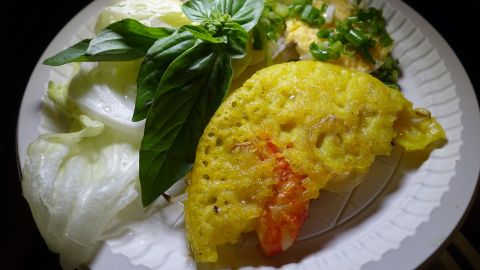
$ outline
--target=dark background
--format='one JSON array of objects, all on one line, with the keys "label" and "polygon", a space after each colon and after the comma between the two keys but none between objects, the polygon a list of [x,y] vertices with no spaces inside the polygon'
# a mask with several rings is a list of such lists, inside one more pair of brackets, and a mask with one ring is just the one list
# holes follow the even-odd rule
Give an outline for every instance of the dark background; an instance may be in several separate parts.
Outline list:
[{"label": "dark background", "polygon": [[[58,257],[47,249],[34,224],[28,207],[21,194],[16,158],[15,145],[16,122],[22,96],[31,73],[41,54],[53,38],[70,19],[92,1],[86,0],[62,1],[58,0],[26,2],[15,0],[2,3],[0,39],[2,44],[1,55],[2,64],[0,85],[1,131],[3,138],[0,145],[1,168],[0,175],[2,182],[1,206],[2,226],[7,226],[0,233],[5,239],[1,254],[6,257],[2,260],[3,269],[59,269]],[[478,72],[480,46],[478,41],[480,9],[478,0],[457,2],[447,1],[429,1],[410,0],[404,1],[428,20],[447,41],[462,62],[478,94],[480,83]],[[479,251],[480,219],[480,206],[477,199],[461,230]],[[463,264],[463,268],[470,268]]]}]

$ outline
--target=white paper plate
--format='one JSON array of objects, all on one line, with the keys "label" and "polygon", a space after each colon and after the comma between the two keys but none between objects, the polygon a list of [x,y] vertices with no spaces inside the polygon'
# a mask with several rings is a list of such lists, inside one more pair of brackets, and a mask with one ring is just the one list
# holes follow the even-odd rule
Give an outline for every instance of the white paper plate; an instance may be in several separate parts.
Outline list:
[{"label": "white paper plate", "polygon": [[[438,249],[455,229],[467,208],[476,186],[480,163],[477,157],[480,152],[480,146],[476,141],[480,133],[480,119],[474,91],[464,70],[455,55],[438,33],[412,9],[400,1],[368,1],[371,5],[382,8],[389,24],[388,29],[397,44],[394,53],[399,59],[404,74],[400,82],[405,95],[418,107],[427,107],[446,130],[449,144],[432,152],[429,158],[422,163],[415,162],[421,157],[414,154],[400,154],[397,150],[389,157],[378,157],[365,182],[351,192],[339,193],[323,192],[318,200],[312,203],[309,217],[297,242],[284,254],[268,259],[261,255],[253,238],[247,238],[241,244],[220,249],[221,260],[216,265],[198,265],[202,268],[279,267],[290,269],[387,269],[412,269],[419,265]],[[189,254],[184,233],[182,202],[157,207],[157,211],[140,222],[130,224],[128,232],[116,238],[105,241],[89,266],[93,269],[184,269],[197,267]],[[68,79],[68,67],[54,69],[38,64],[31,77],[23,99],[18,122],[18,153],[21,166],[25,158],[26,146],[42,132],[52,129],[47,120],[41,123],[42,102],[48,80],[63,81]],[[55,38],[41,57],[41,61],[75,42],[93,35],[92,29],[98,12],[109,0],[96,0],[71,20]]]}]

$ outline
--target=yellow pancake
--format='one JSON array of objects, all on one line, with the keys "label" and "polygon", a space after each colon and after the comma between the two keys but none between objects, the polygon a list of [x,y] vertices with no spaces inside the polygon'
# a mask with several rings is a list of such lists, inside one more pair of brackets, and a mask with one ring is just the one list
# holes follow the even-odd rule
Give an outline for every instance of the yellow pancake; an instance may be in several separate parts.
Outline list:
[{"label": "yellow pancake", "polygon": [[[273,194],[272,188],[278,180],[274,173],[279,157],[298,175],[302,175],[301,186],[305,189],[301,196],[302,201],[318,198],[319,190],[330,184],[352,181],[352,176],[360,175],[367,171],[377,155],[389,155],[392,149],[392,142],[396,142],[409,151],[423,149],[433,142],[445,139],[444,131],[425,109],[414,110],[411,103],[397,90],[391,89],[372,76],[334,65],[315,61],[301,61],[279,64],[260,70],[229,96],[219,108],[206,128],[198,146],[194,166],[188,181],[185,210],[187,237],[197,262],[212,262],[217,260],[217,246],[236,242],[241,234],[257,229],[260,215]],[[279,149],[268,151],[269,143]]]}]

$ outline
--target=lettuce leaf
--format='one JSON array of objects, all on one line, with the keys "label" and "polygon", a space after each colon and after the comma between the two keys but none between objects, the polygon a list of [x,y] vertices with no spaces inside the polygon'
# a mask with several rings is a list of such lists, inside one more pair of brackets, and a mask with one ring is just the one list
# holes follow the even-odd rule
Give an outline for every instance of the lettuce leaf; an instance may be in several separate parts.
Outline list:
[{"label": "lettuce leaf", "polygon": [[83,128],[75,132],[67,133],[43,134],[28,147],[26,160],[23,170],[23,177],[22,186],[25,197],[31,207],[32,213],[40,232],[52,251],[59,253],[62,266],[67,269],[74,268],[91,255],[97,244],[105,237],[101,234],[107,229],[118,212],[135,200],[139,194],[136,185],[138,181],[138,163],[139,141],[133,141],[120,133],[107,128],[103,124],[84,115],[79,115],[78,120]]},{"label": "lettuce leaf", "polygon": [[78,109],[81,112],[96,120],[100,121],[106,126],[140,141],[143,135],[145,121],[137,122],[131,122],[135,104],[136,82],[136,77],[140,65],[140,61],[129,61],[126,62],[86,63],[82,63],[82,70],[75,76],[74,76],[68,87],[68,98]]},{"label": "lettuce leaf", "polygon": [[139,21],[145,25],[153,27],[163,27],[167,26],[174,27],[178,27],[190,23],[190,21],[183,13],[181,7],[182,3],[178,0],[115,0],[104,9],[102,11],[99,15],[97,23],[95,26],[95,32],[98,33],[107,26],[115,22],[128,18],[134,19]]}]

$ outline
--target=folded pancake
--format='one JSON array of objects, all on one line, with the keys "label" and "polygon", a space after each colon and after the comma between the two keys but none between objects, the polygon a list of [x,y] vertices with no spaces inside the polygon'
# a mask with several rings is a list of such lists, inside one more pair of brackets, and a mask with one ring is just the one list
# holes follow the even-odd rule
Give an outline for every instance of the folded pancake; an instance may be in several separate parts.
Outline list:
[{"label": "folded pancake", "polygon": [[206,128],[198,146],[194,166],[188,181],[185,211],[187,236],[197,262],[212,262],[217,260],[217,247],[227,243],[235,243],[242,233],[253,231],[257,233],[265,255],[274,255],[288,248],[294,241],[307,216],[309,201],[318,197],[320,189],[330,186],[348,186],[349,182],[358,183],[359,177],[367,171],[377,155],[389,155],[392,149],[392,143],[397,143],[408,151],[419,150],[445,139],[445,132],[426,109],[413,109],[411,103],[397,90],[389,88],[372,76],[335,65],[311,61],[300,61],[276,65],[260,70],[229,96],[217,111]]}]

